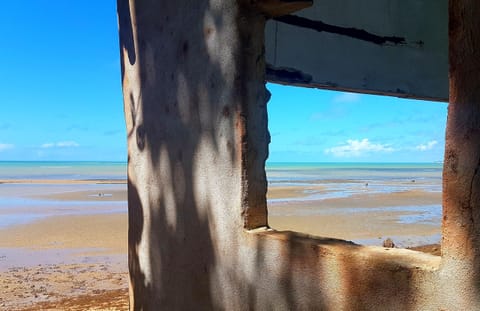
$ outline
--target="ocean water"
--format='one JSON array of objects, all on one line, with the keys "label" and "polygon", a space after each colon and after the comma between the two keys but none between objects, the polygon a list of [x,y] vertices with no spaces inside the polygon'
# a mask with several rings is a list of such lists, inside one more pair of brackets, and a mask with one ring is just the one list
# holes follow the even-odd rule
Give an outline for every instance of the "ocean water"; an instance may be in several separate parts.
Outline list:
[{"label": "ocean water", "polygon": [[10,179],[14,180],[27,179],[39,180],[43,179],[52,180],[78,180],[95,179],[99,180],[103,179],[126,180],[126,162],[106,162],[60,161],[0,161],[0,179]]},{"label": "ocean water", "polygon": [[441,183],[443,163],[314,163],[278,162],[276,163],[267,163],[267,176],[270,183],[281,183],[286,182],[291,183],[323,181],[330,180],[344,180],[346,179],[372,181],[372,180],[397,181],[411,181],[414,179],[417,181],[424,181]]},{"label": "ocean water", "polygon": [[[441,191],[442,168],[444,164],[438,163],[315,163],[284,162],[280,163],[267,163],[266,168],[267,176],[270,186],[281,185],[293,185],[344,182],[348,181],[369,183],[382,182],[386,183],[390,182],[397,183],[414,181],[424,185],[428,184],[432,185],[432,190]],[[126,179],[126,162],[88,162],[60,161],[0,161],[0,179],[61,179],[71,180],[94,179]]]}]

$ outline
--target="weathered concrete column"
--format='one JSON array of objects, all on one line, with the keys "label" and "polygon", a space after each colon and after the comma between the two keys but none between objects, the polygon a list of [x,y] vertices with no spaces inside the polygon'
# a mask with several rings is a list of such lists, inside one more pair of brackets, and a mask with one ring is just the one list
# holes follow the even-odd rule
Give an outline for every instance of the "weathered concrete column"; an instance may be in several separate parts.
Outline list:
[{"label": "weathered concrete column", "polygon": [[223,287],[233,286],[231,282],[214,282],[211,278],[222,276],[221,263],[238,249],[238,238],[244,230],[267,226],[265,163],[269,138],[267,127],[266,104],[269,95],[265,88],[265,66],[263,56],[264,16],[246,0],[118,0],[118,6],[125,115],[128,137],[129,253],[131,310],[202,310],[215,308],[224,309],[224,304],[233,299],[222,296]]},{"label": "weathered concrete column", "polygon": [[[269,140],[266,109],[268,93],[265,89],[264,31],[265,17],[288,13],[308,5],[311,1],[275,0],[118,0],[118,4],[125,116],[128,136],[128,174],[130,309],[138,310],[384,310],[386,306],[400,306],[405,310],[453,309],[474,305],[476,280],[471,273],[478,260],[478,178],[476,173],[479,155],[478,88],[473,75],[462,62],[453,71],[452,83],[457,89],[450,115],[446,177],[445,264],[446,283],[437,282],[440,258],[407,250],[357,246],[347,241],[325,238],[314,238],[289,232],[267,230],[265,163]],[[457,267],[458,258],[463,259],[458,281],[451,283],[449,269]],[[462,51],[463,47],[455,53],[466,54],[465,61],[473,67],[477,50]],[[449,290],[462,291],[461,299],[450,299]],[[474,48],[478,47],[478,37],[468,33],[465,40],[475,39]],[[461,3],[470,3],[470,9],[479,9],[472,0]],[[446,287],[444,300],[436,294]],[[458,242],[469,243],[469,247],[459,247]],[[464,191],[471,190],[466,201]],[[468,73],[471,80],[463,80]],[[468,21],[474,23],[473,14]]]},{"label": "weathered concrete column", "polygon": [[[462,299],[469,307],[474,306],[473,301],[477,301],[477,307],[480,296],[480,2],[476,0],[449,0],[449,29],[450,95],[446,136],[446,144],[443,181],[443,231],[442,252],[445,277],[451,278],[447,283],[457,287],[455,292],[450,299],[455,301],[457,296],[466,295],[472,299]],[[456,305],[459,311],[462,306]]]}]

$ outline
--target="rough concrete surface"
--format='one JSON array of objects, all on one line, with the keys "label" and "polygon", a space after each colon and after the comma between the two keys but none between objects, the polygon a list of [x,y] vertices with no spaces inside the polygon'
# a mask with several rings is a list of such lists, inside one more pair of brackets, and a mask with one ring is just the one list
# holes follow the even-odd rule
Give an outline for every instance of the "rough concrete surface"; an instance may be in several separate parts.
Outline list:
[{"label": "rough concrete surface", "polygon": [[[472,0],[451,1],[450,14],[453,18],[450,27],[453,36],[463,34],[450,50],[453,95],[448,124],[445,187],[444,253],[442,258],[413,251],[359,246],[342,240],[309,237],[289,232],[276,232],[268,229],[265,195],[267,186],[264,168],[269,142],[266,105],[269,95],[265,88],[264,34],[265,16],[251,0],[198,0],[194,1],[118,0],[124,102],[128,140],[129,248],[130,292],[130,309],[136,310],[479,310],[478,248],[478,207],[479,109],[478,48],[479,38],[478,23],[479,5]],[[469,15],[467,19],[461,20],[457,16]]]}]

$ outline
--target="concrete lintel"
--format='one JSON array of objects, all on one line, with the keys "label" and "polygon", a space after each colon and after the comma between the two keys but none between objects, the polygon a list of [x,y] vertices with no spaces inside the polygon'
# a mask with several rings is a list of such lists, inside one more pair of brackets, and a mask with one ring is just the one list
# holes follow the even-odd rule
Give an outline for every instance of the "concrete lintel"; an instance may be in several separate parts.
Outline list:
[{"label": "concrete lintel", "polygon": [[423,99],[448,102],[448,11],[447,0],[430,1],[414,1],[376,0],[367,2],[346,0],[315,0],[312,6],[296,13],[274,18],[266,23],[265,48],[266,61],[272,69],[268,76],[269,82],[290,83],[292,77],[296,83],[302,82],[303,86],[336,90],[349,89],[362,93],[375,93],[393,96]]}]

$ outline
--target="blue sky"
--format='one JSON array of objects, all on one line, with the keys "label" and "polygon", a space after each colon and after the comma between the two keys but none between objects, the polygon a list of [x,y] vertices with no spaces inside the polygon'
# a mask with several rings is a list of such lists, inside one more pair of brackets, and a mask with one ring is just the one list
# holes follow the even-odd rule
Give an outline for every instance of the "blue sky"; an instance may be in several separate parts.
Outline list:
[{"label": "blue sky", "polygon": [[394,97],[379,96],[280,86],[269,83],[268,87],[272,94],[271,100],[268,104],[269,118],[269,127],[272,139],[269,161],[276,162],[298,160],[310,162],[429,162],[443,161],[447,107],[446,103],[402,99]]},{"label": "blue sky", "polygon": [[[120,68],[115,1],[16,0],[3,2],[0,14],[0,56],[2,60],[0,91],[0,160],[103,160],[126,161],[126,148],[120,76]],[[290,87],[268,84],[273,97],[268,105],[270,130],[272,138],[269,161],[277,161],[418,162],[442,161],[447,107],[446,103],[438,103]]]}]

